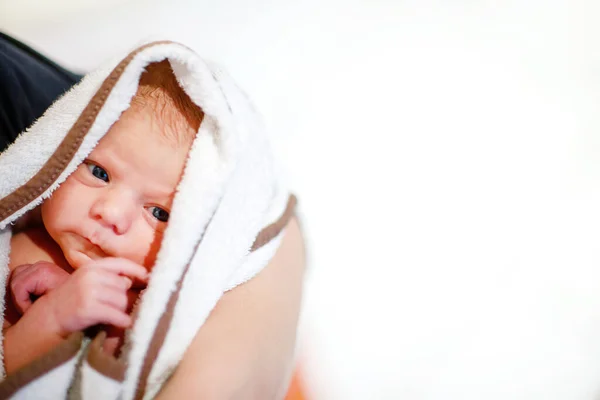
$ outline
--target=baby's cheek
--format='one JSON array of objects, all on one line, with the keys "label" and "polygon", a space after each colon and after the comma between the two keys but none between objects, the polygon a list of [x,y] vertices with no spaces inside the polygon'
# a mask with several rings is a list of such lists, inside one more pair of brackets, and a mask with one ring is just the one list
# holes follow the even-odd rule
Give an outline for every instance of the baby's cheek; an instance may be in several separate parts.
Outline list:
[{"label": "baby's cheek", "polygon": [[156,261],[157,255],[160,250],[162,244],[164,233],[163,231],[154,231],[153,238],[148,251],[144,265],[145,265],[148,270],[151,270]]},{"label": "baby's cheek", "polygon": [[157,255],[160,249],[160,241],[157,243],[152,243],[149,248],[146,254],[142,263],[142,265],[144,265],[149,272],[155,264]]},{"label": "baby's cheek", "polygon": [[57,217],[57,207],[55,207],[55,200],[52,198],[45,200],[41,207],[41,211],[42,221],[47,231],[52,238],[56,241],[56,233],[60,228],[59,220]]},{"label": "baby's cheek", "polygon": [[119,256],[127,258],[145,267],[150,271],[156,261],[157,253],[159,252],[162,240],[162,234],[159,234],[153,230],[143,229],[142,232],[138,231],[129,238],[129,246],[126,247],[127,253]]},{"label": "baby's cheek", "polygon": [[82,186],[73,180],[75,179],[71,176],[53,192],[51,196],[42,204],[42,214],[60,214],[71,215],[82,207],[83,202],[85,198],[85,194],[78,188]]}]

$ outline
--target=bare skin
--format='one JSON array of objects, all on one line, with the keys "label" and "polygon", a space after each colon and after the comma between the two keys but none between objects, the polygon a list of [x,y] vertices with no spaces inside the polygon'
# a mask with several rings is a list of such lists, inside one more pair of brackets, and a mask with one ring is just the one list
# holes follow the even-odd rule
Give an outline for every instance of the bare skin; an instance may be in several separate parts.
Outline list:
[{"label": "bare skin", "polygon": [[[9,266],[11,273],[11,290],[7,291],[7,310],[4,325],[4,356],[6,372],[10,374],[60,343],[73,333],[101,323],[115,327],[109,330],[111,335],[106,343],[105,350],[111,353],[116,350],[122,339],[120,335],[122,329],[129,327],[132,321],[129,313],[134,300],[140,292],[130,289],[132,281],[128,276],[144,281],[147,277],[147,271],[143,267],[125,259],[107,258],[93,261],[73,272],[61,255],[58,247],[41,227],[15,235],[11,241],[11,248],[16,256],[11,258]],[[28,297],[31,292],[42,296],[32,303]],[[32,290],[28,288],[32,283],[39,289]],[[25,286],[19,288],[19,283]]]}]

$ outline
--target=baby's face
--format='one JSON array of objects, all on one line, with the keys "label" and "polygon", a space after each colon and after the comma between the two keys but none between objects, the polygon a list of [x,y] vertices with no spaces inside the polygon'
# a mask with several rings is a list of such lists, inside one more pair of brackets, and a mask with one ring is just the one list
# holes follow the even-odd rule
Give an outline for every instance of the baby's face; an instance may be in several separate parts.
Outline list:
[{"label": "baby's face", "polygon": [[85,162],[79,166],[42,206],[42,216],[45,227],[52,238],[58,243],[70,265],[76,269],[93,259],[110,256],[126,258],[150,269],[154,263],[168,219],[175,191],[183,170],[189,146],[176,144],[174,139],[166,138],[161,131],[165,127],[150,115],[150,109],[128,109],[101,140]]}]

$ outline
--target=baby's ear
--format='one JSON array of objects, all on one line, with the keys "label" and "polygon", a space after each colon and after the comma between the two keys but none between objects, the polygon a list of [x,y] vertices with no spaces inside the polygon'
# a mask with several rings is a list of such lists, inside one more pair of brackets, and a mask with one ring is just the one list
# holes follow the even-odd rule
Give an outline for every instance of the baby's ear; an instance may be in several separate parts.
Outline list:
[{"label": "baby's ear", "polygon": [[13,234],[23,231],[30,228],[42,226],[43,223],[41,215],[41,205],[39,205],[26,213],[15,221],[13,225],[12,230]]}]

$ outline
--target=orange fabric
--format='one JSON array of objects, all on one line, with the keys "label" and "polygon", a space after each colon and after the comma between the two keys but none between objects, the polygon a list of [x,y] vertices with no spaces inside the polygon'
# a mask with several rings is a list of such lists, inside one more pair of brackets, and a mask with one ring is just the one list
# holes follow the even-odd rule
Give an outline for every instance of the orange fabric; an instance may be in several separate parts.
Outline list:
[{"label": "orange fabric", "polygon": [[284,400],[308,400],[308,398],[302,384],[298,371],[296,371],[293,377],[287,394]]}]

